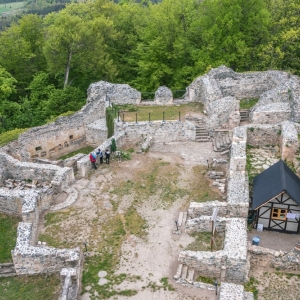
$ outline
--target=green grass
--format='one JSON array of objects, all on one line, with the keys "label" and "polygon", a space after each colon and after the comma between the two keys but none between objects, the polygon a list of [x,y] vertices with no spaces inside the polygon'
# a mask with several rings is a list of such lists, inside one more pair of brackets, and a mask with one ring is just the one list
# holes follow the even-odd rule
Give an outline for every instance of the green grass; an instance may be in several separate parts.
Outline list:
[{"label": "green grass", "polygon": [[55,300],[59,298],[60,288],[60,281],[58,273],[57,275],[44,275],[26,276],[8,277],[0,278],[0,300]]},{"label": "green grass", "polygon": [[137,212],[136,210],[132,205],[126,212],[124,216],[125,222],[125,226],[126,230],[138,237],[143,237],[145,234],[145,230],[147,227],[146,222]]},{"label": "green grass", "polygon": [[18,129],[18,128],[16,129],[2,133],[1,135],[0,133],[0,146],[3,146],[12,141],[18,139],[19,135],[23,133],[29,129]]},{"label": "green grass", "polygon": [[[135,228],[133,231],[130,225],[128,227],[124,224],[124,220],[121,215],[117,215],[109,220],[104,226],[103,230],[104,236],[98,246],[99,255],[89,256],[85,258],[82,279],[82,284],[83,286],[82,291],[84,294],[86,286],[90,286],[93,288],[89,291],[91,299],[105,299],[117,295],[132,296],[138,293],[136,290],[116,290],[112,287],[121,283],[126,279],[130,279],[130,276],[126,274],[113,274],[119,262],[121,254],[121,247],[126,237],[126,233],[131,234],[139,229]],[[97,272],[105,270],[108,274],[106,277],[108,283],[102,286],[98,285],[99,278]],[[130,221],[128,216],[125,223],[133,224],[134,222]],[[96,291],[98,296],[93,296]]]},{"label": "green grass", "polygon": [[18,224],[21,220],[20,218],[6,215],[4,214],[0,214],[0,263],[11,262],[12,260],[11,254],[11,250],[14,249],[16,242],[17,232],[17,228]]},{"label": "green grass", "polygon": [[257,287],[259,283],[254,277],[250,277],[249,281],[244,284],[244,290],[248,292],[252,292],[254,296],[254,300],[257,300],[258,298],[258,292]]},{"label": "green grass", "polygon": [[73,151],[67,154],[60,157],[58,158],[63,160],[69,158],[75,155],[80,153],[84,154],[88,154],[94,150],[94,147],[88,146],[85,147],[74,151]]},{"label": "green grass", "polygon": [[[190,103],[177,106],[142,106],[126,105],[120,106],[122,105],[115,106],[120,112],[120,120],[123,121],[123,113],[124,115],[124,122],[135,122],[137,113],[137,121],[149,121],[149,112],[151,121],[159,120],[163,120],[163,111],[164,113],[164,120],[178,120],[180,111],[180,119],[184,120],[186,114],[192,113],[203,113],[203,104],[199,103]],[[115,114],[115,118],[117,118],[117,114]]]},{"label": "green grass", "polygon": [[251,108],[258,102],[259,98],[252,98],[248,99],[244,99],[240,101],[240,109],[249,109]]},{"label": "green grass", "polygon": [[[211,249],[211,232],[195,232],[190,235],[196,239],[186,247],[186,250],[195,251],[210,251]],[[215,251],[220,250],[223,248],[224,235],[221,234],[217,232],[215,236],[215,243],[213,247],[214,252]]]},{"label": "green grass", "polygon": [[196,280],[194,281],[196,282],[200,282],[208,284],[210,284],[214,285],[215,281],[216,283],[216,279],[215,277],[213,278],[208,277],[204,276],[198,276]]},{"label": "green grass", "polygon": [[17,10],[25,6],[26,2],[25,1],[23,2],[14,2],[2,4],[0,4],[0,14],[4,13],[5,12],[11,12],[15,10]]}]

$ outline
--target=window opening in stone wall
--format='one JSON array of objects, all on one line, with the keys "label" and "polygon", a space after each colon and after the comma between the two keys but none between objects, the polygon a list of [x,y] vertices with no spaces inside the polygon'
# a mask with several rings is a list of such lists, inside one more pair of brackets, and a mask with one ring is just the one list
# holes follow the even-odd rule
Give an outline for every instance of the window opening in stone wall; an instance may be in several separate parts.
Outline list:
[{"label": "window opening in stone wall", "polygon": [[274,208],[272,210],[272,214],[271,218],[273,219],[282,220],[286,220],[286,214],[287,210],[286,209]]},{"label": "window opening in stone wall", "polygon": [[71,135],[70,134],[69,139],[73,139],[73,135]]},{"label": "window opening in stone wall", "polygon": [[39,146],[34,149],[37,151],[42,150],[42,148],[43,147]]}]

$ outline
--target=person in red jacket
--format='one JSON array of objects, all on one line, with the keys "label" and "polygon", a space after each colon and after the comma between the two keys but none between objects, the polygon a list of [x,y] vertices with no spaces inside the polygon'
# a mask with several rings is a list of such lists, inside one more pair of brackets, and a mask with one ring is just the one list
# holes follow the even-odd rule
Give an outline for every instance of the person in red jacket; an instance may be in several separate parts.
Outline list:
[{"label": "person in red jacket", "polygon": [[96,155],[95,155],[91,152],[89,157],[90,159],[92,168],[97,169],[96,162]]}]

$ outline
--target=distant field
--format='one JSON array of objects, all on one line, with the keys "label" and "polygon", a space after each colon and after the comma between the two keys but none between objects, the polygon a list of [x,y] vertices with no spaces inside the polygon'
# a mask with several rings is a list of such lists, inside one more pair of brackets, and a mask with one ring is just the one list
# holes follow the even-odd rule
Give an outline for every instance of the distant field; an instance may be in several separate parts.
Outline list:
[{"label": "distant field", "polygon": [[0,4],[0,14],[8,12],[14,12],[12,11],[17,10],[25,6],[26,2],[24,1],[22,2],[15,2],[3,4]]}]

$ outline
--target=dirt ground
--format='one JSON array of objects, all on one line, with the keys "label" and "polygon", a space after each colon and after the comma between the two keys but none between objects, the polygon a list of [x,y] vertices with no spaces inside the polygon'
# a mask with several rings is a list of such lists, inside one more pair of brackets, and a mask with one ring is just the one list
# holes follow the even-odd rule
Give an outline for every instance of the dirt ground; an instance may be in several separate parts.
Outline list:
[{"label": "dirt ground", "polygon": [[296,244],[300,241],[300,236],[297,234],[288,234],[277,232],[266,231],[260,232],[255,229],[254,229],[250,232],[248,232],[248,241],[252,243],[252,238],[257,235],[260,239],[259,246],[279,251],[284,251],[288,252],[292,250]]},{"label": "dirt ground", "polygon": [[[219,154],[214,152],[210,143],[189,143],[182,143],[154,144],[149,152],[145,154],[132,153],[132,160],[120,162],[113,161],[109,166],[103,164],[95,171],[91,171],[88,177],[78,180],[74,186],[79,191],[79,197],[72,207],[54,214],[49,214],[49,218],[41,224],[39,239],[57,247],[70,247],[79,246],[83,249],[83,241],[87,242],[89,256],[98,255],[101,250],[99,245],[103,239],[104,226],[107,221],[116,215],[124,217],[129,208],[134,204],[138,214],[146,223],[146,236],[142,237],[126,231],[126,237],[122,242],[119,260],[114,269],[114,276],[125,274],[130,274],[129,279],[113,285],[108,292],[112,290],[121,291],[134,290],[137,294],[130,297],[123,295],[113,295],[110,299],[191,299],[216,299],[213,291],[205,291],[195,288],[187,288],[173,282],[173,277],[178,266],[177,258],[180,252],[195,239],[184,233],[177,235],[172,234],[180,211],[186,211],[190,201],[198,201],[198,197],[203,197],[207,200],[222,199],[223,195],[215,187],[213,192],[209,186],[209,180],[204,181],[207,171],[207,159],[220,158]],[[93,282],[89,285],[84,285],[81,300],[96,299],[102,299]],[[150,179],[150,193],[143,195],[133,190],[126,190],[126,183],[147,189]],[[162,278],[168,278],[169,287],[162,287]],[[151,187],[154,183],[159,186],[151,192]],[[202,196],[196,191],[203,186]],[[153,168],[152,174],[146,171]],[[151,176],[156,176],[152,183]],[[133,276],[139,280],[132,280]],[[163,182],[167,178],[168,182]]]},{"label": "dirt ground", "polygon": [[[184,233],[177,235],[172,234],[180,211],[186,211],[190,201],[199,201],[220,200],[225,196],[217,190],[210,187],[211,182],[207,179],[207,159],[220,158],[220,154],[214,152],[210,143],[168,143],[154,144],[148,153],[142,154],[132,153],[132,160],[119,162],[114,161],[109,165],[101,165],[96,171],[91,171],[88,177],[79,180],[73,185],[79,193],[77,201],[69,208],[59,212],[46,214],[45,220],[41,222],[39,240],[46,241],[48,245],[71,248],[79,246],[84,250],[83,242],[87,242],[88,252],[85,257],[83,274],[81,300],[98,299],[115,299],[152,300],[156,299],[181,300],[211,300],[218,299],[214,291],[201,290],[196,288],[190,288],[174,283],[173,278],[178,266],[177,260],[179,252],[193,242],[194,238]],[[278,280],[287,281],[286,287],[290,287],[298,281],[298,276],[288,279],[274,273],[266,276],[266,270],[251,270],[251,275],[261,282],[256,284],[261,299],[271,299],[263,295],[271,295],[272,299],[277,299],[272,293],[266,294],[268,284],[275,286]],[[247,236],[250,242],[255,234],[260,236],[262,246],[269,247],[276,250],[281,247],[288,250],[298,241],[297,236],[280,234],[274,238],[272,234],[266,232],[258,233],[254,230]],[[282,245],[277,241],[283,238]],[[281,298],[294,300],[295,298]]]}]

